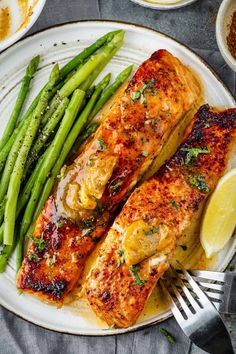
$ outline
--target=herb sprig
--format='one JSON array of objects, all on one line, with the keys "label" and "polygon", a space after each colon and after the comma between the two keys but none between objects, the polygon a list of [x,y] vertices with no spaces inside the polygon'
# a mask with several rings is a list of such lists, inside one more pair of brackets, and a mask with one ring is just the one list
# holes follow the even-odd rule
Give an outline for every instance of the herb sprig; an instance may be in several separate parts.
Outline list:
[{"label": "herb sprig", "polygon": [[185,165],[187,165],[191,163],[193,159],[194,158],[198,157],[199,154],[209,154],[210,152],[209,148],[207,147],[203,148],[181,148],[180,150],[184,152],[187,152],[185,161],[184,162]]},{"label": "herb sprig", "polygon": [[162,327],[160,329],[160,333],[164,335],[171,344],[175,344],[176,342],[175,338],[165,329]]},{"label": "herb sprig", "polygon": [[135,264],[137,265],[132,265],[130,268],[130,270],[134,279],[135,279],[135,285],[142,286],[145,284],[145,280],[141,279],[138,273],[138,272],[140,268],[140,264]]},{"label": "herb sprig", "polygon": [[200,190],[201,191],[208,193],[210,192],[210,188],[207,185],[204,179],[200,176],[194,175],[195,176],[190,175],[189,178],[189,182],[191,187],[194,187]]}]

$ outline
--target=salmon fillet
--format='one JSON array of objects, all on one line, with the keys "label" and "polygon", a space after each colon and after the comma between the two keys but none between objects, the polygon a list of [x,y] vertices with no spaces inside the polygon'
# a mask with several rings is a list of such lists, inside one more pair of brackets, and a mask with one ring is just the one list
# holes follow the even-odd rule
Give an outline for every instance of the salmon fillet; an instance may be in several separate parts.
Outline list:
[{"label": "salmon fillet", "polygon": [[47,202],[37,221],[33,239],[30,245],[17,278],[17,287],[24,291],[61,306],[67,294],[73,289],[81,274],[87,257],[94,248],[96,243],[104,233],[112,219],[116,208],[131,190],[156,157],[167,140],[172,130],[192,107],[198,99],[201,92],[199,83],[188,68],[166,50],[159,50],[141,65],[128,85],[118,96],[111,108],[105,115],[93,139],[86,145],[84,150],[66,170],[60,180],[56,189]]},{"label": "salmon fillet", "polygon": [[178,240],[188,229],[194,216],[199,208],[216,186],[219,179],[225,172],[236,135],[236,109],[229,109],[220,113],[210,110],[209,106],[203,105],[195,116],[193,128],[188,131],[183,143],[173,157],[152,177],[146,181],[132,193],[107,235],[102,245],[95,264],[92,268],[85,285],[86,294],[90,305],[98,317],[105,321],[110,325],[114,324],[119,327],[126,327],[134,324],[142,311],[147,300],[158,280],[167,269]]}]

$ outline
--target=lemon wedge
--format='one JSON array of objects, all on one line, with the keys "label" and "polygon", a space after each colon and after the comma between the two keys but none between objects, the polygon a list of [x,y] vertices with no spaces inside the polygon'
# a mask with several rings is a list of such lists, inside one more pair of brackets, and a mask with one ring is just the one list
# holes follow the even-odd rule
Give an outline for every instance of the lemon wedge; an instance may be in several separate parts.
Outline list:
[{"label": "lemon wedge", "polygon": [[234,168],[221,178],[207,205],[203,219],[200,235],[201,244],[206,254],[207,258],[209,258],[223,249],[231,237],[235,228],[236,222],[236,168]]}]

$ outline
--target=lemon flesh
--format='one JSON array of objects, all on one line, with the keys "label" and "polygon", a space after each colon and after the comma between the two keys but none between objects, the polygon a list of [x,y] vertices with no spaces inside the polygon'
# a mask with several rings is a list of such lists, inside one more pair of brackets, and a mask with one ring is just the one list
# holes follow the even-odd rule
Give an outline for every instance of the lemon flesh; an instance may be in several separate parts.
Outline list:
[{"label": "lemon flesh", "polygon": [[206,254],[207,258],[209,258],[223,249],[231,237],[235,228],[236,224],[236,168],[234,168],[224,176],[220,180],[207,205],[203,219],[200,236],[201,243],[204,250]]}]

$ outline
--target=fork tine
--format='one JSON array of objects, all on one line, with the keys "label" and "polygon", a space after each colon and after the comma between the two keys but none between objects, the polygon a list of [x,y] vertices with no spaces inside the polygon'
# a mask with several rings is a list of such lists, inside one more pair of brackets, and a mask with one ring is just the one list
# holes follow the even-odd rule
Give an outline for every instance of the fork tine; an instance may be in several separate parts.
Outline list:
[{"label": "fork tine", "polygon": [[221,284],[209,283],[205,282],[197,281],[201,287],[203,287],[209,289],[220,291],[223,293],[223,290],[224,286],[220,285]]},{"label": "fork tine", "polygon": [[196,312],[197,311],[201,308],[200,307],[199,305],[192,295],[189,290],[181,279],[178,275],[178,274],[171,266],[171,269],[174,274],[177,278],[181,287],[190,303]]},{"label": "fork tine", "polygon": [[171,306],[171,310],[176,320],[179,324],[181,327],[184,320],[185,320],[181,312],[177,306],[171,295],[168,290],[163,281],[160,278],[160,281],[159,281],[163,291],[167,294],[170,301]]},{"label": "fork tine", "polygon": [[195,281],[183,267],[179,262],[179,264],[180,266],[182,271],[185,276],[185,277],[191,286],[201,302],[207,301],[207,302],[209,301],[207,296],[205,294],[200,288]]},{"label": "fork tine", "polygon": [[189,271],[189,273],[196,277],[201,278],[213,280],[223,282],[225,281],[225,273],[210,271],[194,270]]},{"label": "fork tine", "polygon": [[204,293],[212,300],[210,301],[218,300],[222,300],[222,294],[215,293],[208,291],[204,291]]},{"label": "fork tine", "polygon": [[192,315],[192,313],[186,303],[184,299],[176,287],[175,284],[171,284],[171,286],[179,302],[182,307],[182,308],[188,317]]}]

